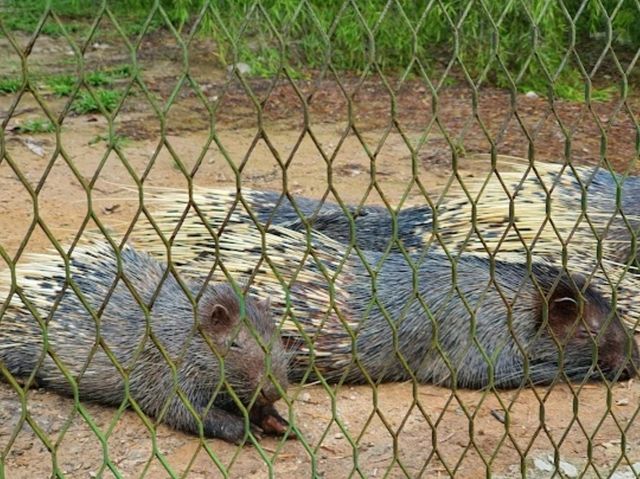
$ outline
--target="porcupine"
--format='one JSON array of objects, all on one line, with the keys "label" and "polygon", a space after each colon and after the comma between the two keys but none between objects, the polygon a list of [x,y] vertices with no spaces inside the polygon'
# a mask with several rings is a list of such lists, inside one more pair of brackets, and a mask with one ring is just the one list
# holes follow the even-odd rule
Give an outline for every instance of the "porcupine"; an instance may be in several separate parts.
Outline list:
[{"label": "porcupine", "polygon": [[[499,177],[509,190],[508,195],[495,174],[488,181],[477,178],[465,179],[465,185],[475,199],[477,212],[474,217],[468,195],[459,188],[448,189],[444,200],[437,203],[438,239],[452,251],[523,251],[525,245],[539,255],[558,257],[565,242],[572,253],[592,255],[598,248],[598,238],[602,239],[604,260],[624,263],[633,249],[632,234],[640,230],[640,177],[616,175],[601,168],[583,167],[537,162],[533,171],[528,164],[512,163],[509,171],[500,171]],[[240,196],[260,223],[284,226],[299,231],[306,230],[306,225],[344,243],[352,241],[351,226],[353,221],[355,236],[354,243],[364,250],[383,251],[393,246],[393,217],[387,208],[378,206],[339,205],[335,203],[294,197],[295,208],[288,196],[275,192],[243,189]],[[405,207],[396,212],[397,238],[404,249],[410,253],[420,252],[434,240],[433,211],[429,204]],[[234,208],[239,213],[244,211],[242,205],[235,205],[239,200],[235,189],[204,189],[197,192],[198,204],[206,213]],[[163,206],[154,213],[175,221],[185,209],[186,196],[179,193],[165,193],[154,200]],[[583,189],[587,197],[585,217],[581,217]],[[617,185],[621,186],[620,210],[616,206]],[[509,194],[513,197],[514,213],[511,221]],[[550,216],[546,211],[549,191],[552,208]]]},{"label": "porcupine", "polygon": [[[200,234],[197,243],[192,242],[199,219],[189,216],[186,230],[179,230],[172,243],[172,258],[184,257],[183,271],[210,273],[220,261],[227,274],[249,279],[254,295],[270,295],[276,316],[278,311],[285,319],[281,329],[285,345],[291,350],[290,379],[322,376],[325,380],[354,382],[415,380],[459,387],[482,388],[487,386],[510,387],[526,384],[546,384],[558,377],[574,380],[606,378],[617,379],[635,376],[638,366],[638,346],[604,299],[581,279],[563,275],[555,266],[538,262],[531,266],[535,279],[529,277],[527,264],[497,261],[493,268],[487,258],[463,254],[456,263],[455,283],[449,258],[433,249],[415,266],[399,253],[361,252],[364,262],[342,244],[316,232],[305,234],[274,225],[264,232],[265,252],[262,233],[241,216],[230,215],[222,234],[215,241]],[[146,237],[137,239],[157,255],[167,253],[159,241]],[[488,357],[495,363],[491,370]],[[543,313],[548,303],[548,316]]]},{"label": "porcupine", "polygon": [[[241,301],[230,284],[206,284],[192,280],[186,286],[197,300],[196,310],[175,277],[154,259],[127,246],[121,252],[122,276],[118,272],[118,260],[109,244],[92,240],[76,248],[69,259],[70,275],[74,288],[67,284],[64,261],[56,254],[34,254],[34,263],[17,266],[17,289],[12,289],[6,273],[2,285],[5,298],[0,314],[0,363],[16,378],[34,377],[37,385],[69,396],[74,394],[72,383],[77,385],[80,399],[118,406],[130,397],[144,413],[180,430],[199,434],[199,423],[179,397],[178,390],[201,418],[202,431],[206,437],[217,437],[238,443],[245,437],[245,423],[239,408],[229,394],[231,388],[249,412],[252,430],[259,438],[260,432],[283,434],[289,426],[272,405],[287,386],[287,359],[269,313],[268,305],[249,296],[244,299],[245,319],[241,317]],[[120,365],[115,366],[110,357],[114,357]],[[168,360],[176,366],[174,374]],[[263,347],[270,353],[268,362]],[[144,304],[144,310],[134,297]]]},{"label": "porcupine", "polygon": [[[526,195],[516,201],[516,206],[526,204],[530,197],[534,208],[515,208],[518,213],[513,226],[508,223],[508,201],[497,198],[497,191],[492,190],[491,201],[479,201],[474,226],[471,220],[472,213],[466,197],[453,193],[438,205],[437,225],[434,229],[431,206],[415,206],[402,209],[396,213],[396,243],[392,240],[394,233],[393,219],[387,208],[375,206],[358,207],[351,205],[340,206],[334,203],[294,197],[295,208],[287,196],[274,192],[242,189],[240,198],[234,189],[201,189],[192,194],[192,198],[199,211],[215,230],[222,229],[229,218],[252,225],[254,220],[263,225],[279,225],[298,231],[306,231],[308,226],[344,244],[355,243],[360,249],[375,251],[400,250],[413,255],[420,254],[434,245],[443,244],[452,254],[463,250],[487,256],[487,249],[506,261],[524,261],[524,241],[533,256],[589,278],[589,282],[611,302],[615,295],[615,305],[627,325],[634,329],[640,328],[640,304],[634,299],[640,286],[640,274],[614,261],[601,261],[594,253],[597,249],[593,237],[579,241],[572,238],[569,242],[569,254],[564,255],[561,250],[562,245],[546,220],[544,206],[533,201],[541,201],[542,195]],[[172,252],[172,260],[178,264],[190,262],[202,243],[209,243],[213,239],[196,215],[190,214],[183,223],[179,218],[191,207],[188,195],[170,191],[150,197],[149,201],[156,206],[153,215],[156,225],[169,237],[179,222],[186,248]],[[134,235],[137,241],[147,249],[158,251],[164,248],[154,228],[141,224]],[[553,227],[570,234],[567,230],[576,223],[561,216],[553,221]],[[515,182],[521,175],[514,173],[508,177]],[[351,221],[356,239],[352,239]]]},{"label": "porcupine", "polygon": [[[326,200],[317,200],[296,196],[293,202],[287,196],[277,192],[246,189],[242,189],[240,200],[236,189],[222,188],[197,189],[193,197],[206,216],[224,222],[224,218],[232,213],[236,215],[243,215],[248,222],[252,221],[251,216],[240,203],[245,202],[256,219],[260,224],[281,226],[298,231],[306,231],[306,224],[338,241],[348,243],[351,237],[350,222],[355,224],[356,242],[361,249],[376,251],[385,251],[389,246],[393,230],[393,220],[388,210],[380,206],[359,206],[348,204],[343,206]],[[431,208],[427,206],[414,206],[398,212],[398,237],[408,251],[418,251],[425,245],[423,235],[432,229],[432,215]],[[154,221],[167,232],[173,227],[188,206],[189,199],[185,194],[169,190],[157,195],[149,195],[149,202],[156,206],[153,213]],[[191,231],[196,235],[203,233],[198,225],[196,230]],[[189,228],[189,224],[180,227]]]},{"label": "porcupine", "polygon": [[[504,250],[522,250],[523,242],[539,253],[558,256],[564,247],[571,253],[584,251],[593,256],[601,243],[603,260],[615,263],[629,263],[633,258],[632,232],[637,233],[640,223],[640,178],[633,176],[624,177],[599,167],[573,166],[541,162],[535,162],[533,168],[526,164],[517,162],[510,165],[510,170],[492,174],[488,180],[472,179],[466,183],[477,198],[477,213],[474,227],[484,235],[487,246]],[[439,218],[451,233],[446,240],[455,244],[461,241],[470,229],[471,207],[465,196],[455,192],[446,199],[444,211],[439,212]],[[513,197],[513,219],[509,214],[509,196]],[[616,203],[620,186],[620,206]],[[507,185],[508,195],[501,182]]]}]

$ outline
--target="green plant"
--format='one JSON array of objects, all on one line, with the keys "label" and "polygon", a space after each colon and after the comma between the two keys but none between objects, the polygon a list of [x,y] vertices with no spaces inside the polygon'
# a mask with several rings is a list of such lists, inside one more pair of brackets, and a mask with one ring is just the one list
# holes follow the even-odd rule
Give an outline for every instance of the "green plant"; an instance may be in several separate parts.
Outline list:
[{"label": "green plant", "polygon": [[123,135],[116,134],[110,139],[109,135],[97,135],[91,139],[88,143],[90,146],[101,142],[105,142],[112,147],[119,147],[126,146],[130,141],[130,139]]},{"label": "green plant", "polygon": [[116,80],[131,76],[132,70],[130,65],[125,64],[116,67],[102,70],[98,70],[90,72],[85,75],[85,81],[92,86],[106,86],[111,84]]},{"label": "green plant", "polygon": [[112,78],[117,79],[130,77],[133,73],[133,69],[131,65],[127,64],[123,64],[116,67],[109,69],[108,71]]},{"label": "green plant", "polygon": [[97,86],[97,87],[110,85],[112,83],[112,79],[110,75],[103,71],[92,71],[85,76],[85,80],[89,85],[93,86]]},{"label": "green plant", "polygon": [[[126,34],[139,34],[148,20],[151,29],[167,27],[165,17],[158,13],[148,19],[151,9],[161,6],[177,30],[193,21],[208,5],[199,28],[202,34],[213,37],[218,47],[217,55],[224,66],[243,62],[250,66],[249,75],[267,77],[275,75],[285,66],[292,75],[303,76],[304,70],[330,67],[335,70],[406,75],[441,73],[447,64],[453,68],[442,81],[467,81],[546,93],[553,82],[554,94],[572,98],[581,97],[584,87],[576,84],[575,77],[581,75],[572,59],[577,54],[588,72],[601,55],[601,43],[594,38],[605,38],[618,53],[622,49],[634,57],[640,37],[640,10],[635,1],[603,0],[598,2],[531,0],[527,2],[508,0],[473,2],[466,0],[443,0],[436,2],[406,2],[383,0],[351,1],[339,0],[217,0],[111,0],[105,4]],[[33,31],[49,4],[68,32],[89,28],[97,12],[95,3],[73,0],[7,0],[2,23],[6,28]],[[125,65],[126,71],[107,70],[87,75],[86,80],[91,86],[106,86],[120,74],[130,76],[131,70]],[[62,28],[49,18],[44,26],[44,32],[54,34]],[[98,34],[119,35],[112,29],[104,28]]]},{"label": "green plant", "polygon": [[120,92],[113,90],[97,89],[94,90],[94,94],[98,101],[87,91],[81,91],[72,104],[72,110],[78,114],[84,114],[101,111],[100,104],[108,112],[112,112],[116,107],[122,96]]},{"label": "green plant", "polygon": [[28,133],[32,134],[43,133],[51,133],[55,131],[55,126],[52,122],[47,119],[39,118],[35,118],[33,119],[28,119],[21,123],[17,126],[17,130],[21,133]]},{"label": "green plant", "polygon": [[[30,33],[34,31],[49,6],[56,15],[63,20],[64,29],[68,33],[77,33],[84,34],[90,29],[91,21],[95,16],[102,2],[70,0],[8,0],[2,3],[2,20],[4,27],[10,30],[18,30]],[[110,11],[117,17],[121,27],[126,34],[135,35],[140,33],[147,17],[150,7],[154,4],[153,0],[108,0],[107,5]],[[42,26],[42,33],[53,36],[59,36],[63,34],[63,27],[51,18]],[[163,23],[160,17],[156,15],[150,23],[149,29],[154,30],[160,27]],[[166,0],[162,2],[169,12],[175,11],[170,0]],[[172,12],[172,19],[176,17]]]},{"label": "green plant", "polygon": [[56,96],[69,96],[72,92],[76,81],[74,77],[67,75],[55,75],[47,78],[46,80],[46,84]]},{"label": "green plant", "polygon": [[[380,70],[385,74],[426,71],[429,75],[451,62],[453,70],[444,80],[446,84],[450,77],[461,80],[546,93],[553,79],[554,94],[568,98],[584,98],[584,84],[575,65],[564,60],[572,48],[598,48],[597,43],[587,44],[592,35],[604,35],[610,25],[613,31],[612,41],[621,47],[631,45],[639,36],[640,10],[629,1],[612,16],[619,2],[604,0],[601,5],[591,1],[587,9],[577,0],[563,2],[497,0],[493,2],[470,2],[466,0],[444,0],[440,2],[391,2],[384,0],[357,2],[311,0],[301,6],[299,0],[262,1],[258,9],[252,0],[221,0],[213,4],[211,16],[204,22],[219,46],[219,57],[224,64],[243,62],[251,67],[250,76],[272,76],[283,64],[301,70],[308,68],[324,68],[329,62],[334,69],[372,72]],[[175,4],[184,18],[187,10],[203,3],[182,1]],[[572,44],[572,27],[579,35]]]},{"label": "green plant", "polygon": [[[573,101],[582,102],[586,99],[585,80],[575,71],[570,71],[562,75],[560,79],[550,84],[545,78],[530,78],[518,86],[518,90],[522,92],[534,91],[542,95],[555,97]],[[615,86],[610,86],[602,88],[592,86],[590,93],[591,100],[602,101],[610,100],[619,89]],[[507,86],[500,83],[497,83],[501,86]]]},{"label": "green plant", "polygon": [[16,92],[20,88],[22,84],[22,80],[18,78],[10,77],[4,77],[0,79],[0,93],[4,94],[8,93],[12,93]]},{"label": "green plant", "polygon": [[[111,85],[114,80],[130,76],[132,70],[130,65],[125,64],[114,68],[102,70],[92,71],[86,74],[85,79],[86,83],[91,86],[98,87]],[[46,77],[45,82],[49,89],[57,96],[68,96],[72,93],[77,81],[76,77],[69,75],[53,75]]]}]

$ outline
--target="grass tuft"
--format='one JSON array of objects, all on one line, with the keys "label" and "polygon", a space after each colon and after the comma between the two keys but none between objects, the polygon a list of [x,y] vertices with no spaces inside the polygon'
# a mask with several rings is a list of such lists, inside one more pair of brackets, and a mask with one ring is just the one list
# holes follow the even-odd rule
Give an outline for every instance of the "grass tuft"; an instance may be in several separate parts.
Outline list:
[{"label": "grass tuft", "polygon": [[35,134],[42,133],[50,133],[55,132],[55,126],[52,122],[47,119],[39,118],[35,118],[33,119],[29,119],[19,124],[16,128],[17,131],[21,133]]},{"label": "grass tuft", "polygon": [[[88,91],[80,91],[73,103],[71,109],[78,114],[85,114],[98,112],[102,112],[100,105],[108,112],[112,112],[116,107],[122,96],[121,92],[114,90],[100,89],[96,89],[93,96]],[[97,102],[94,96],[97,97]]]},{"label": "grass tuft", "polygon": [[2,77],[0,80],[0,94],[4,94],[13,93],[19,90],[22,84],[22,80],[18,78],[10,77]]},{"label": "grass tuft", "polygon": [[72,92],[76,81],[74,77],[67,75],[53,75],[46,78],[45,82],[48,88],[52,91],[54,95],[59,96],[69,96]]},{"label": "grass tuft", "polygon": [[[443,81],[459,81],[493,85],[548,94],[551,86],[552,94],[568,98],[584,98],[584,83],[574,58],[579,57],[586,71],[592,71],[601,56],[603,42],[634,56],[640,41],[640,9],[635,1],[604,0],[586,3],[582,0],[551,1],[547,0],[472,2],[465,0],[443,0],[436,2],[403,2],[384,0],[353,1],[344,0],[159,0],[175,29],[187,28],[202,11],[204,3],[208,5],[200,29],[202,34],[212,37],[218,47],[217,54],[224,66],[243,63],[250,66],[249,76],[272,77],[284,68],[295,76],[308,69],[330,69],[372,73],[421,75],[423,71],[437,79],[449,64],[452,70]],[[74,0],[7,0],[2,7],[4,28],[33,31],[49,4],[69,32],[79,28],[88,29],[96,14],[94,3]],[[157,0],[111,0],[107,5],[126,35],[138,34],[148,19],[153,28],[166,27],[164,18],[156,13],[150,20],[149,13]],[[112,81],[106,72],[91,72],[84,80],[92,86],[105,87]],[[53,34],[61,27],[49,19],[43,32]],[[603,97],[610,95],[605,91],[597,93]],[[608,60],[612,68],[620,68]]]}]

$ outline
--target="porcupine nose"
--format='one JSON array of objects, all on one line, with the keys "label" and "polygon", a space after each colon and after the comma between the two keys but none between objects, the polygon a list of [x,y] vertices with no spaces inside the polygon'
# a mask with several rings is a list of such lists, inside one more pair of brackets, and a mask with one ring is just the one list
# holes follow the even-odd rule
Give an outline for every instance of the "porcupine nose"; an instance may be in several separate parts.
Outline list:
[{"label": "porcupine nose", "polygon": [[624,348],[624,350],[619,352],[611,351],[602,355],[602,360],[601,365],[606,372],[607,379],[622,381],[631,379],[637,376],[640,369],[640,355],[637,344],[634,338],[630,338],[630,348]]},{"label": "porcupine nose", "polygon": [[623,380],[627,380],[633,378],[637,376],[640,369],[640,353],[636,341],[632,338],[631,342],[632,342],[631,354],[626,358],[626,363],[621,372],[620,379]]}]

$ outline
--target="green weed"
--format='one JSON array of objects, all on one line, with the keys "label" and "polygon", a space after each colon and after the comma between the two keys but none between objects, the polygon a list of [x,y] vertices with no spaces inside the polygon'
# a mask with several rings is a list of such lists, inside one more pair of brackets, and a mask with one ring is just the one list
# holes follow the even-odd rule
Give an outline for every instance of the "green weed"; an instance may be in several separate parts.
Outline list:
[{"label": "green weed", "polygon": [[[390,2],[386,0],[349,1],[339,0],[262,0],[258,9],[254,0],[160,0],[160,4],[177,30],[189,24],[202,10],[205,1],[209,5],[200,28],[202,34],[212,37],[218,46],[217,54],[224,66],[242,62],[251,66],[250,76],[272,77],[284,67],[294,75],[309,69],[326,69],[389,74],[441,73],[446,65],[452,64],[451,78],[482,84],[493,84],[545,92],[551,84],[549,76],[554,78],[554,94],[570,97],[579,96],[572,79],[579,72],[574,65],[563,66],[569,51],[575,51],[588,72],[600,56],[602,41],[593,42],[593,38],[602,38],[616,48],[634,55],[640,40],[640,10],[634,1],[604,0],[586,3],[581,0],[551,2],[547,0],[474,2],[466,0],[444,0],[436,2]],[[10,29],[21,29],[32,32],[49,3],[68,30],[89,27],[97,12],[94,2],[80,2],[76,0],[6,0],[4,8],[3,26]],[[148,19],[150,8],[157,3],[152,0],[110,0],[108,7],[126,34],[139,33]],[[109,75],[105,72],[96,72],[85,78],[91,85],[101,87],[109,85]],[[153,27],[166,26],[161,16],[156,14],[151,20]],[[49,20],[45,25],[54,31],[60,27]],[[116,35],[115,29],[105,28],[101,34]],[[556,78],[555,71],[566,70]]]},{"label": "green weed", "polygon": [[[62,19],[65,31],[70,34],[86,35],[90,28],[91,22],[95,17],[101,2],[70,0],[8,0],[2,3],[3,14],[2,18],[4,27],[10,30],[17,30],[32,33],[40,22],[49,5],[58,17]],[[153,0],[109,0],[108,7],[118,20],[120,26],[127,35],[135,35],[139,34],[148,16]],[[63,28],[50,18],[43,26],[42,33],[53,36],[59,36],[63,34]],[[152,20],[148,29],[152,31],[160,27],[164,23],[157,14]],[[165,8],[171,12],[173,8],[170,0],[162,2]]]},{"label": "green weed", "polygon": [[47,77],[45,81],[47,85],[56,96],[69,96],[72,92],[76,82],[75,78],[71,76],[67,75],[56,75]]},{"label": "green weed", "polygon": [[87,144],[91,146],[96,144],[102,142],[106,143],[113,148],[114,147],[120,147],[125,146],[130,143],[130,139],[123,135],[119,135],[115,134],[111,139],[108,135],[97,135],[91,139]]},{"label": "green weed", "polygon": [[[453,68],[449,78],[477,83],[510,86],[513,79],[518,90],[534,88],[541,93],[549,88],[548,76],[562,68],[563,72],[554,82],[554,94],[573,99],[579,91],[584,95],[584,87],[572,81],[578,72],[574,66],[562,66],[567,52],[572,46],[572,26],[566,12],[576,19],[573,26],[578,36],[575,48],[582,51],[598,47],[588,39],[606,33],[610,26],[613,31],[612,40],[621,47],[640,42],[640,30],[632,26],[640,24],[640,11],[631,4],[623,4],[611,24],[605,12],[618,7],[616,0],[603,0],[601,9],[594,1],[580,14],[583,7],[579,0],[568,0],[562,3],[534,0],[525,3],[502,0],[487,3],[462,0],[444,0],[440,2],[390,2],[383,0],[356,2],[310,0],[301,6],[299,0],[262,1],[266,15],[249,0],[219,0],[214,6],[206,24],[220,48],[219,55],[224,64],[243,62],[251,67],[251,76],[273,76],[283,64],[298,70],[331,67],[336,70],[393,73],[437,72],[451,61]],[[177,2],[183,10],[202,2]]]},{"label": "green weed", "polygon": [[[74,101],[71,108],[76,114],[84,114],[97,112],[101,111],[99,104],[89,92],[82,90]],[[102,106],[107,112],[112,112],[115,108],[123,95],[119,91],[102,89],[97,89],[93,91]]]},{"label": "green weed", "polygon": [[[85,79],[86,83],[94,87],[98,87],[109,86],[116,80],[130,76],[132,71],[131,66],[125,64],[117,67],[103,70],[92,71],[86,74]],[[72,93],[77,81],[76,77],[69,75],[53,75],[45,78],[45,82],[48,88],[57,96],[68,96]]]},{"label": "green weed", "polygon": [[26,120],[17,126],[17,130],[21,133],[37,134],[40,133],[50,133],[55,132],[55,126],[52,122],[47,119],[39,118],[35,118]]},{"label": "green weed", "polygon": [[133,73],[133,69],[131,65],[127,64],[124,64],[119,66],[112,68],[108,70],[109,74],[114,79],[118,79],[131,77]]},{"label": "green weed", "polygon": [[12,93],[16,92],[20,88],[22,84],[22,80],[18,78],[8,77],[0,78],[0,93],[3,94]]},{"label": "green weed", "polygon": [[96,87],[105,86],[110,85],[113,81],[111,77],[107,73],[103,71],[92,71],[85,76],[85,81],[90,85]]},{"label": "green weed", "polygon": [[115,67],[102,70],[98,70],[90,72],[85,76],[85,80],[89,85],[98,87],[111,85],[114,81],[131,76],[132,72],[132,69],[130,65],[125,64]]}]

